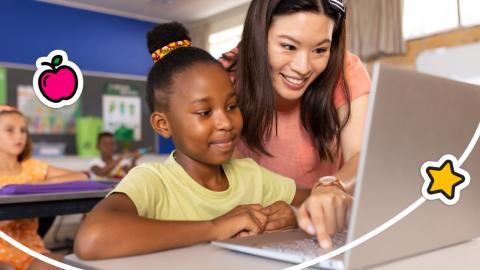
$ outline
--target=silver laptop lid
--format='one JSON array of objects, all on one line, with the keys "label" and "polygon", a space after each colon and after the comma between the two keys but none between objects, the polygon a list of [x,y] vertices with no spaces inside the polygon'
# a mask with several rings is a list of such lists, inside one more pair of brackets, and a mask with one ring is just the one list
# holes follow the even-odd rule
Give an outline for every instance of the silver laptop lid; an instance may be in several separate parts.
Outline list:
[{"label": "silver laptop lid", "polygon": [[[353,208],[349,231],[348,242],[356,239],[382,224],[413,203],[421,197],[421,188],[424,181],[420,173],[421,165],[427,161],[437,161],[445,154],[451,154],[458,158],[462,155],[474,134],[480,119],[480,87],[410,71],[400,70],[385,66],[375,66],[372,89],[358,174],[355,195],[356,200]],[[345,254],[347,269],[357,269],[382,263],[468,240],[480,235],[480,216],[476,210],[480,204],[480,153],[478,144],[461,168],[469,172],[471,177],[470,185],[462,191],[460,200],[455,206],[448,206],[439,201],[428,201],[402,220],[379,235]]]}]

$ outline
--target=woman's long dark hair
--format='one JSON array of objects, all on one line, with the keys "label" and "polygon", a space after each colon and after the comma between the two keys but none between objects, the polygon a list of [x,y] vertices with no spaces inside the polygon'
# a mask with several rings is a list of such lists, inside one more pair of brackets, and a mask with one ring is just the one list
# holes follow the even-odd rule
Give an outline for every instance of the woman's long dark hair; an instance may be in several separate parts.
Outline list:
[{"label": "woman's long dark hair", "polygon": [[[339,151],[340,134],[350,116],[350,97],[348,89],[342,80],[345,50],[345,16],[329,3],[329,0],[253,0],[248,11],[240,44],[236,85],[240,106],[244,119],[244,126],[242,132],[242,140],[251,150],[265,154],[270,155],[266,148],[266,143],[272,134],[273,124],[276,120],[275,103],[275,91],[273,87],[268,55],[268,34],[272,21],[275,16],[292,14],[298,12],[312,12],[325,14],[335,22],[331,45],[329,61],[325,69],[308,87],[301,99],[301,121],[304,128],[310,135],[322,160],[333,161],[335,154]],[[344,84],[344,94],[347,101],[348,109],[347,118],[341,121],[334,104],[333,95],[335,89],[340,83]],[[332,148],[332,142],[336,142],[336,146]]]}]

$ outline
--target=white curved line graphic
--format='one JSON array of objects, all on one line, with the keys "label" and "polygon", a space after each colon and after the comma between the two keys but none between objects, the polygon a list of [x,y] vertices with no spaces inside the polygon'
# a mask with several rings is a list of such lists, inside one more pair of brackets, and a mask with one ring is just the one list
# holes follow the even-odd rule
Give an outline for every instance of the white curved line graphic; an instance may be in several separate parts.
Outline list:
[{"label": "white curved line graphic", "polygon": [[6,234],[2,231],[0,231],[0,237],[15,247],[31,256],[36,258],[49,264],[65,270],[83,270],[83,269],[75,267],[62,263],[50,258],[36,252],[18,242]]},{"label": "white curved line graphic", "polygon": [[[361,244],[385,230],[399,221],[412,212],[427,200],[421,196],[417,201],[389,220],[372,231],[349,243],[337,249],[319,257],[301,264],[286,268],[283,270],[299,270],[327,260],[340,254]],[[0,238],[1,238],[15,247],[33,257],[52,265],[65,270],[83,270],[83,269],[71,266],[57,261],[36,252],[26,247],[9,236],[0,230]],[[458,159],[460,167],[471,153],[480,136],[480,121],[477,129],[469,144],[459,160]]]},{"label": "white curved line graphic", "polygon": [[373,237],[379,234],[383,231],[396,223],[412,212],[426,201],[426,199],[422,197],[415,202],[407,208],[386,222],[375,229],[355,240],[341,247],[326,254],[309,261],[305,262],[301,264],[286,268],[283,270],[300,270],[327,260],[340,254],[359,245]]},{"label": "white curved line graphic", "polygon": [[478,140],[480,136],[480,121],[479,124],[477,127],[476,131],[473,136],[469,144],[466,149],[462,155],[458,160],[459,164],[459,166],[463,166],[462,165],[471,153]]},{"label": "white curved line graphic", "polygon": [[[345,252],[357,246],[374,237],[390,227],[405,217],[412,212],[426,201],[425,197],[420,197],[419,199],[401,212],[383,224],[379,226],[370,232],[351,242],[326,254],[306,262],[290,267],[283,269],[286,270],[300,270],[316,264],[320,263]],[[476,130],[476,131],[466,149],[458,161],[460,166],[461,166],[471,153],[478,140],[480,136],[480,121]]]}]

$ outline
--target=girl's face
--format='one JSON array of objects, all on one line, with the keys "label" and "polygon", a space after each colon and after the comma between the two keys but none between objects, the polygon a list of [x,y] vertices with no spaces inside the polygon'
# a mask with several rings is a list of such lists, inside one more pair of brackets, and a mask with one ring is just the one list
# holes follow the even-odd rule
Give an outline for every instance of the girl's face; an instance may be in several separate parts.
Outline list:
[{"label": "girl's face", "polygon": [[285,103],[298,102],[308,87],[326,68],[330,55],[330,47],[334,25],[334,21],[325,15],[320,13],[308,12],[298,12],[292,14],[275,16],[270,27],[268,34],[268,54],[272,81],[278,100],[277,106]]},{"label": "girl's face", "polygon": [[231,82],[225,70],[220,65],[199,63],[177,75],[174,79],[174,88],[170,97],[170,109],[166,113],[169,125],[170,133],[177,149],[177,161],[186,160],[218,165],[230,159],[239,138],[243,124],[243,120],[237,104],[237,99]]},{"label": "girl's face", "polygon": [[22,116],[16,113],[8,113],[0,115],[0,153],[1,153],[18,157],[24,149],[27,142],[27,126],[26,119]]}]

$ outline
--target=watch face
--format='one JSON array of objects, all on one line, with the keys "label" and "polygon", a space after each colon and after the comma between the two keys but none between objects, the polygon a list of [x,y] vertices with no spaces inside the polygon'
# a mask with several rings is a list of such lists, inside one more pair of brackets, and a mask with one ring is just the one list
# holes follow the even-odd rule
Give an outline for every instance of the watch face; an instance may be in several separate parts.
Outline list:
[{"label": "watch face", "polygon": [[320,177],[319,182],[323,184],[328,184],[333,183],[338,180],[337,179],[337,178],[333,176],[326,176],[321,178]]}]

